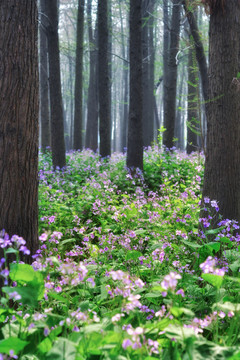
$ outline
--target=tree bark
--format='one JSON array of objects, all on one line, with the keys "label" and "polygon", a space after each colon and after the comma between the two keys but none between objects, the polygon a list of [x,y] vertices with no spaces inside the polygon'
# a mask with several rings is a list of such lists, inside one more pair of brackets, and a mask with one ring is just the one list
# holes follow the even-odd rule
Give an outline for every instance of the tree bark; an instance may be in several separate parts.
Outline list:
[{"label": "tree bark", "polygon": [[44,153],[49,146],[50,148],[50,125],[49,102],[49,95],[48,72],[48,53],[47,48],[46,25],[46,8],[45,4],[46,0],[40,0],[40,20],[39,33],[40,47],[39,45],[40,59],[39,73],[40,81],[40,112],[41,134],[41,148]]},{"label": "tree bark", "polygon": [[46,12],[48,20],[47,29],[48,48],[49,60],[49,78],[50,96],[51,118],[51,140],[52,152],[53,168],[56,169],[57,167],[61,169],[66,165],[65,151],[64,132],[64,122],[63,107],[61,89],[60,62],[59,49],[58,26],[58,11],[57,0],[52,0],[50,1],[46,1]]},{"label": "tree bark", "polygon": [[168,70],[165,83],[164,81],[165,92],[164,115],[164,126],[166,129],[163,136],[163,141],[165,146],[170,149],[174,146],[174,134],[176,111],[176,99],[177,77],[177,65],[176,56],[179,49],[180,20],[181,8],[181,0],[172,0],[173,4],[171,24],[170,41],[169,55],[168,66]]},{"label": "tree bark", "polygon": [[0,229],[5,229],[10,236],[16,234],[24,238],[32,254],[38,249],[38,113],[39,107],[38,98],[39,92],[37,36],[38,27],[37,14],[37,1],[19,0],[9,0],[1,3],[0,12],[0,108]]},{"label": "tree bark", "polygon": [[128,168],[138,168],[143,169],[143,145],[142,122],[142,51],[142,15],[141,2],[138,0],[131,0],[130,3],[130,103],[129,112],[128,135],[127,158],[127,164]]},{"label": "tree bark", "polygon": [[240,86],[238,76],[240,68],[240,5],[239,1],[229,0],[225,2],[224,13],[220,8],[213,11],[210,17],[209,48],[209,103],[207,115],[207,150],[205,168],[203,192],[203,197],[209,197],[210,199],[219,201],[219,209],[224,218],[233,219],[240,221],[240,129],[239,113],[240,115],[240,100],[239,102]]},{"label": "tree bark", "polygon": [[108,27],[108,0],[98,0],[98,12],[97,16],[98,26],[98,86],[99,108],[100,132],[100,155],[104,158],[111,155],[111,123],[110,98],[110,86],[109,71],[108,40],[109,36]]},{"label": "tree bark", "polygon": [[78,3],[77,31],[76,50],[76,56],[75,79],[75,97],[74,120],[74,149],[77,150],[79,149],[82,150],[83,144],[82,136],[83,128],[83,48],[84,26],[84,6],[85,0],[79,0]]},{"label": "tree bark", "polygon": [[90,56],[90,66],[89,85],[88,89],[87,112],[87,122],[86,131],[85,144],[86,148],[89,148],[96,152],[98,147],[98,104],[97,77],[98,79],[97,72],[97,52],[96,47],[97,39],[96,41],[97,35],[97,31],[95,31],[95,36],[93,36],[92,21],[92,14],[91,16],[92,8],[92,0],[88,0],[87,5],[87,15],[88,33]]}]

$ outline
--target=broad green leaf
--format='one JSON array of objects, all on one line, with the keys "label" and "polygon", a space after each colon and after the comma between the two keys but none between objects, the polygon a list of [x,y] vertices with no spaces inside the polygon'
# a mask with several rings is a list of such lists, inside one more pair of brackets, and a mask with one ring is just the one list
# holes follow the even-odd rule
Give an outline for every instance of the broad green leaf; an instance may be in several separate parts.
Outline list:
[{"label": "broad green leaf", "polygon": [[24,348],[29,342],[21,340],[21,339],[14,337],[10,337],[7,339],[1,340],[0,343],[0,353],[9,354],[10,349],[11,350],[14,350],[14,353],[17,354],[24,349]]},{"label": "broad green leaf", "polygon": [[58,338],[54,343],[52,349],[46,354],[45,355],[44,360],[75,360],[76,356],[76,345],[67,339],[63,338]]},{"label": "broad green leaf", "polygon": [[201,277],[206,281],[218,289],[220,289],[221,286],[223,281],[223,276],[216,275],[214,274],[202,273]]},{"label": "broad green leaf", "polygon": [[46,337],[43,341],[39,343],[37,347],[39,351],[43,354],[44,354],[50,351],[52,347],[52,341],[48,338],[50,337]]},{"label": "broad green leaf", "polygon": [[236,312],[240,311],[240,304],[235,304],[230,302],[227,302],[223,303],[218,303],[214,304],[214,308],[216,308],[222,310],[223,312],[227,312],[231,311]]}]

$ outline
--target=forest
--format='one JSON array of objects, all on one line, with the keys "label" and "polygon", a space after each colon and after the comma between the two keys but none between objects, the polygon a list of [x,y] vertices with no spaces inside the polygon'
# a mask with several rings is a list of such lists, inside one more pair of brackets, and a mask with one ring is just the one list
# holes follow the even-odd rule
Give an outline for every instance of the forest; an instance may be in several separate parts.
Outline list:
[{"label": "forest", "polygon": [[18,359],[25,360],[213,360],[240,360],[240,229],[240,2],[235,0],[7,0],[0,5],[0,354],[0,360]]}]

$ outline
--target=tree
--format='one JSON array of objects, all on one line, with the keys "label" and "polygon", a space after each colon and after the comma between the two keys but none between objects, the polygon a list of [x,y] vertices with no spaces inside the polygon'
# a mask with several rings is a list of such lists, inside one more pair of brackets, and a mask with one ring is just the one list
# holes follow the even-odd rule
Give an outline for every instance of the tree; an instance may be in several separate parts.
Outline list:
[{"label": "tree", "polygon": [[195,52],[193,49],[193,42],[190,35],[189,39],[190,41],[190,46],[188,56],[188,97],[187,130],[187,153],[189,154],[194,151],[198,150],[197,137],[197,133],[199,129],[198,122],[199,122],[198,115],[198,104],[197,100],[198,92],[197,74],[196,61]]},{"label": "tree", "polygon": [[224,218],[240,220],[240,124],[239,118],[240,108],[239,94],[240,90],[239,72],[240,68],[240,2],[235,0],[219,1],[207,1],[210,8],[209,57],[209,102],[207,114],[207,150],[205,168],[203,192],[203,198],[206,197],[219,201],[219,209]]},{"label": "tree", "polygon": [[41,146],[43,153],[50,145],[50,123],[49,104],[48,67],[48,56],[47,47],[46,26],[46,22],[47,24],[45,5],[46,0],[40,0],[40,17],[39,36],[40,44],[39,49],[40,57],[39,55],[40,62],[39,66],[40,88],[40,112],[41,134]]},{"label": "tree", "polygon": [[0,91],[0,115],[1,119],[0,126],[0,229],[4,228],[9,235],[17,234],[26,240],[31,253],[35,253],[38,248],[38,112],[39,108],[38,103],[39,88],[38,73],[37,28],[37,1],[19,0],[9,0],[1,3],[0,10]]},{"label": "tree", "polygon": [[164,125],[166,129],[164,133],[163,141],[165,146],[169,149],[173,147],[174,143],[174,134],[176,111],[176,99],[177,77],[177,62],[176,58],[179,48],[180,21],[181,7],[182,0],[172,0],[173,4],[171,24],[170,39],[169,51],[168,62],[168,67],[166,75],[166,80],[164,83],[165,98],[164,107]]},{"label": "tree", "polygon": [[75,100],[74,123],[74,150],[82,149],[83,143],[82,139],[83,121],[83,105],[82,107],[83,99],[83,46],[84,24],[84,0],[79,0],[78,3],[77,31],[76,57],[76,61],[75,92]]},{"label": "tree", "polygon": [[60,66],[59,49],[58,26],[58,0],[47,0],[46,3],[46,14],[48,21],[46,28],[47,30],[48,47],[49,61],[49,78],[50,96],[51,118],[51,140],[52,152],[53,166],[55,170],[58,166],[61,170],[66,164],[65,152],[64,131],[64,120],[61,87]]},{"label": "tree", "polygon": [[128,134],[127,157],[127,166],[130,168],[138,168],[143,169],[143,144],[142,121],[142,105],[143,101],[142,86],[142,35],[141,37],[142,29],[142,3],[138,0],[131,0],[130,3],[130,102],[129,111]]},{"label": "tree", "polygon": [[86,148],[90,148],[94,151],[97,151],[98,145],[98,101],[97,80],[98,76],[97,75],[97,39],[96,41],[97,35],[97,30],[93,35],[92,20],[92,0],[87,0],[87,13],[88,35],[90,55],[90,65],[89,84],[88,89],[87,112],[87,121],[85,143]]},{"label": "tree", "polygon": [[109,44],[108,40],[109,36],[108,29],[108,0],[98,0],[98,11],[97,15],[98,27],[98,86],[99,108],[100,132],[100,154],[103,158],[111,155],[111,123],[110,98],[110,90],[109,67],[109,61],[108,48]]}]

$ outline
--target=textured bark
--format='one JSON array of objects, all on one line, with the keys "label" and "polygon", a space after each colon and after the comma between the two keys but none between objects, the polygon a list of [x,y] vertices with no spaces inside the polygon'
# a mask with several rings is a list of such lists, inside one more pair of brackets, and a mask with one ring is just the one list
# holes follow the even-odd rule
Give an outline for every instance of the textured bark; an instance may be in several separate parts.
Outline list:
[{"label": "textured bark", "polygon": [[165,98],[164,107],[164,126],[167,130],[164,132],[163,141],[165,146],[170,149],[175,145],[173,141],[174,137],[174,133],[176,112],[176,99],[177,77],[177,69],[176,56],[179,49],[180,18],[181,10],[181,0],[172,0],[173,4],[171,24],[170,41],[169,53],[168,66],[168,70],[166,76],[166,80],[164,83]]},{"label": "textured bark", "polygon": [[215,11],[210,15],[209,54],[209,103],[207,117],[207,149],[203,193],[203,197],[209,197],[218,201],[221,215],[225,218],[240,220],[240,127],[239,115],[240,111],[240,84],[237,75],[240,70],[240,5],[239,1],[233,0],[226,0],[224,11]]},{"label": "textured bark", "polygon": [[[198,147],[197,140],[197,133],[199,129],[198,102],[197,101],[198,92],[197,89],[198,85],[197,80],[198,73],[196,68],[195,53],[192,47],[190,47],[188,57],[188,108],[187,119],[188,123],[187,124],[187,153],[189,154],[194,151],[197,151]],[[191,44],[191,37],[190,42]]]},{"label": "textured bark", "polygon": [[109,36],[108,27],[108,0],[98,0],[98,12],[97,16],[98,20],[98,86],[99,108],[100,132],[100,155],[104,158],[111,155],[111,123],[110,98],[110,86],[109,71],[108,40]]},{"label": "textured bark", "polygon": [[38,247],[38,112],[39,108],[38,99],[39,92],[37,38],[37,1],[19,0],[9,0],[1,3],[0,10],[0,120],[0,229],[4,229],[11,235],[16,234],[23,237],[27,242],[27,246],[33,255]]},{"label": "textured bark", "polygon": [[84,25],[84,6],[85,0],[79,0],[78,3],[77,31],[76,50],[76,56],[75,79],[75,96],[74,119],[74,150],[82,149],[83,145],[82,135],[83,125],[83,47]]},{"label": "textured bark", "polygon": [[92,18],[91,14],[92,10],[92,0],[88,0],[87,5],[88,32],[90,55],[90,66],[89,85],[88,89],[87,112],[87,120],[85,144],[86,148],[89,148],[96,152],[98,147],[98,103],[97,80],[97,57],[96,42],[97,32],[95,32],[95,36],[93,36],[92,22]]},{"label": "textured bark", "polygon": [[127,166],[130,168],[138,168],[143,169],[143,145],[142,122],[142,35],[141,37],[142,29],[142,21],[141,2],[138,0],[131,0],[130,3],[130,103],[129,112],[128,135],[127,158]]},{"label": "textured bark", "polygon": [[46,29],[47,29],[48,48],[49,60],[49,78],[50,96],[51,118],[51,138],[52,154],[53,166],[55,170],[58,166],[61,170],[66,164],[65,153],[64,130],[64,122],[63,107],[61,89],[60,64],[59,48],[58,27],[58,7],[57,0],[53,0],[49,1],[46,1],[46,11],[48,22]]},{"label": "textured bark", "polygon": [[41,148],[44,153],[46,148],[50,146],[50,124],[49,101],[49,97],[48,74],[48,53],[47,48],[46,25],[46,10],[45,4],[46,0],[40,0],[40,24],[39,28],[40,44],[39,48],[40,56],[39,77],[40,75],[40,111],[41,133]]}]

